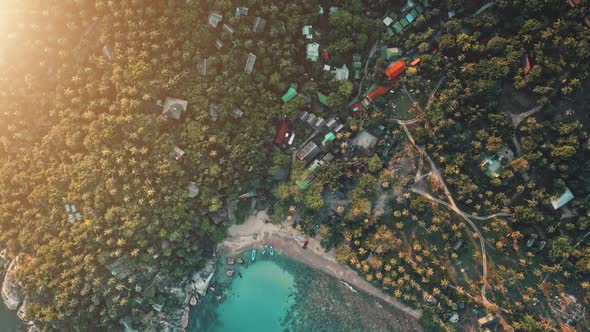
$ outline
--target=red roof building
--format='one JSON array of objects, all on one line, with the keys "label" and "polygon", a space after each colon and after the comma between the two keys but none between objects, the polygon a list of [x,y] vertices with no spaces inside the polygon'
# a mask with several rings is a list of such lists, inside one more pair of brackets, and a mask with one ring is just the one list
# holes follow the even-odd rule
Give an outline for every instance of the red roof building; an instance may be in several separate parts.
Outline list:
[{"label": "red roof building", "polygon": [[323,51],[323,55],[324,61],[328,61],[329,59],[329,53],[327,49],[324,49]]},{"label": "red roof building", "polygon": [[393,86],[393,84],[388,84],[390,85],[382,85],[378,87],[372,91],[368,93],[366,97],[369,101],[374,102],[375,100],[389,92]]},{"label": "red roof building", "polygon": [[581,3],[581,0],[568,0],[568,2],[571,8],[574,8]]},{"label": "red roof building", "polygon": [[294,136],[295,136],[292,128],[286,120],[284,120],[280,122],[280,123],[277,127],[277,132],[274,141],[275,144],[280,145],[291,145],[293,142]]},{"label": "red roof building", "polygon": [[349,107],[349,112],[353,115],[359,114],[364,112],[364,109],[362,105],[358,102],[357,102],[353,104]]},{"label": "red roof building", "polygon": [[410,65],[413,66],[415,66],[421,62],[421,59],[420,58],[416,58],[416,59],[412,61]]},{"label": "red roof building", "polygon": [[522,66],[524,71],[525,77],[529,73],[531,69],[531,65],[529,55],[527,54],[525,54],[522,59]]},{"label": "red roof building", "polygon": [[402,74],[406,69],[407,68],[405,62],[402,60],[396,61],[398,62],[393,63],[386,69],[385,74],[390,80],[392,80],[396,78]]}]

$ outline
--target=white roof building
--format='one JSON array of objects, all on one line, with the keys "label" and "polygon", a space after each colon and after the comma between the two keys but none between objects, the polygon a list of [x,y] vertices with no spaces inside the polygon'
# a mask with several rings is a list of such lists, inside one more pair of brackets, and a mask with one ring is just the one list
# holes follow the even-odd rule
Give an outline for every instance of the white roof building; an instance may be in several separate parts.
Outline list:
[{"label": "white roof building", "polygon": [[335,72],[335,79],[338,80],[348,80],[349,76],[349,70],[346,65],[345,63],[341,68],[337,68]]},{"label": "white roof building", "polygon": [[188,101],[176,98],[170,97],[166,97],[163,107],[162,115],[165,115],[173,119],[178,120],[182,114],[187,109]]},{"label": "white roof building", "polygon": [[315,62],[318,60],[319,54],[319,44],[317,43],[312,43],[307,45],[307,59],[311,61]]},{"label": "white roof building", "polygon": [[221,13],[214,11],[209,14],[208,22],[212,27],[216,28],[221,21],[223,17]]}]

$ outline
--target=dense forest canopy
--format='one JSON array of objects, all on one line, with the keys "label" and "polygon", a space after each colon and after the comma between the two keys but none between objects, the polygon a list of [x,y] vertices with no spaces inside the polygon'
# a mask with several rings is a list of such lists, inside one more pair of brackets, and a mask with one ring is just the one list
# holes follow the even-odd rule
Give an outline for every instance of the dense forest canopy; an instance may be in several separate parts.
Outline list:
[{"label": "dense forest canopy", "polygon": [[[531,310],[540,297],[551,298],[558,293],[574,293],[583,305],[590,305],[590,251],[586,238],[590,221],[588,108],[590,64],[590,30],[583,22],[589,11],[586,2],[572,8],[562,1],[500,1],[475,16],[483,1],[318,1],[276,2],[267,0],[219,1],[73,0],[30,1],[6,0],[0,4],[0,247],[21,258],[20,280],[30,299],[27,315],[47,330],[87,330],[92,327],[113,328],[126,313],[153,317],[137,300],[137,284],[148,283],[143,273],[115,279],[107,268],[117,261],[135,270],[148,270],[176,280],[203,266],[226,231],[214,218],[242,193],[259,190],[272,196],[271,220],[294,222],[295,227],[311,236],[320,235],[325,249],[335,248],[336,258],[388,293],[427,310],[425,327],[455,329],[446,316],[466,302],[479,310],[503,314],[507,325],[519,330],[534,331],[559,325],[549,317],[546,302]],[[302,160],[291,161],[291,153],[272,146],[275,127],[280,120],[293,120],[320,94],[327,96],[326,107],[313,108],[318,116],[338,115],[347,127],[320,149],[337,157],[314,172],[312,185],[304,188],[298,181],[310,172]],[[506,218],[477,219],[491,256],[487,280],[480,275],[478,237],[456,213],[418,193],[428,191],[440,200],[447,194],[432,168],[423,182],[415,181],[416,167],[424,169],[426,153],[437,166],[458,207],[476,217],[502,213]],[[391,62],[379,57],[378,46],[401,47],[406,62],[416,61],[395,85],[382,73]],[[347,105],[375,87],[391,84],[392,94],[378,100],[361,115],[347,116]],[[382,16],[419,8],[423,11],[410,26],[396,34],[385,29]],[[487,177],[481,161],[507,146],[516,156],[502,167],[502,176]],[[386,135],[373,152],[351,152],[352,139],[365,130]],[[307,62],[303,25],[318,27],[322,61]],[[167,96],[187,100],[188,106],[177,121],[161,113]],[[568,188],[575,194],[567,215],[549,205]],[[405,128],[400,108],[390,107],[408,95],[407,112],[418,121]],[[349,65],[351,79],[335,80],[332,72],[324,70],[324,62],[335,68]],[[283,102],[280,98],[290,87],[300,92],[291,102]],[[287,181],[272,181],[284,168],[290,169]],[[245,69],[250,53],[257,57],[251,74]],[[517,115],[538,106],[535,114],[517,121]],[[162,300],[153,289],[142,293],[145,298]],[[514,249],[534,239],[534,249]],[[211,13],[222,16],[220,24],[211,24]],[[488,290],[488,300],[479,296],[482,283]],[[248,7],[248,14],[237,15],[238,6]],[[471,266],[469,273],[458,273],[459,266]],[[259,17],[266,25],[255,30]]]}]

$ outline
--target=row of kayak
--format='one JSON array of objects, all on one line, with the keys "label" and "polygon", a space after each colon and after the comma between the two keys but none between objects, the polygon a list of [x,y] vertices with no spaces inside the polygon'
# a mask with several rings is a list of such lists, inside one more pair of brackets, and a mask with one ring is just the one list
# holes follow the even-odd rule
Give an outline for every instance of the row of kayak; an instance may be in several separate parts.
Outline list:
[{"label": "row of kayak", "polygon": [[[268,246],[269,245],[264,245],[262,249],[262,255],[266,255],[267,252],[269,252],[270,256],[274,256],[274,249],[272,245]],[[256,249],[252,249],[251,259],[253,263],[255,261],[256,257],[257,250]]]}]

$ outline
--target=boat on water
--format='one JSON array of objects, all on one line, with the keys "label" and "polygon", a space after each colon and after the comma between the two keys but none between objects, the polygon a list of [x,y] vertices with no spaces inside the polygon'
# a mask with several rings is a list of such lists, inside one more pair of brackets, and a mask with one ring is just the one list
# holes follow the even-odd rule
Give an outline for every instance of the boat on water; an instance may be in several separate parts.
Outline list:
[{"label": "boat on water", "polygon": [[270,256],[274,256],[274,249],[272,245],[271,244],[269,248]]},{"label": "boat on water", "polygon": [[256,249],[253,249],[252,251],[251,258],[252,262],[254,262],[256,258]]},{"label": "boat on water", "polygon": [[262,254],[265,255],[267,251],[268,247],[267,245],[264,245],[262,250]]}]

